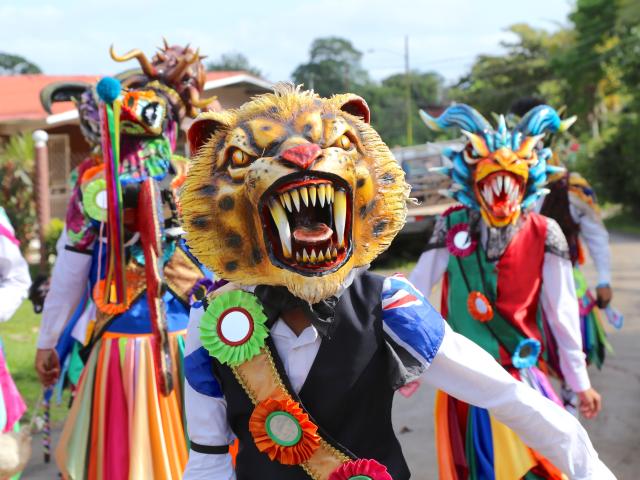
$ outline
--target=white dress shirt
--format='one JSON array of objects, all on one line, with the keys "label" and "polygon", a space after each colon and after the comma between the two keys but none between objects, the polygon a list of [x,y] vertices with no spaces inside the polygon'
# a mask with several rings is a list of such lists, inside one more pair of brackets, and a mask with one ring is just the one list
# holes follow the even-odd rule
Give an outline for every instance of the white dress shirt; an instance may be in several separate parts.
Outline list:
[{"label": "white dress shirt", "polygon": [[50,288],[45,299],[37,345],[37,349],[50,349],[55,347],[61,334],[83,297],[88,281],[92,258],[89,254],[79,253],[65,248],[67,244],[66,228],[57,242],[57,257],[53,269],[50,282]]},{"label": "white dress shirt", "polygon": [[[0,322],[4,322],[10,319],[26,297],[31,283],[27,261],[23,257],[18,246],[4,235],[0,234]],[[14,231],[3,210],[0,207],[0,223],[13,235]]]},{"label": "white dress shirt", "polygon": [[[586,210],[590,207],[583,202],[578,200],[573,194],[569,193],[569,208],[570,214],[574,222],[579,225],[580,230],[579,235],[585,243],[598,274],[598,284],[611,284],[611,257],[609,245],[609,235],[607,230],[603,223],[598,217],[596,212]],[[543,196],[535,203],[535,211],[539,212],[542,207],[544,200]]]},{"label": "white dress shirt", "polygon": [[[435,387],[443,390],[466,402],[488,409],[494,416],[514,430],[530,446],[536,449],[569,475],[570,479],[585,480],[589,479],[608,480],[615,478],[598,457],[584,429],[573,416],[523,383],[515,380],[486,352],[469,340],[446,327],[443,341],[432,363],[424,373],[422,379]],[[189,437],[199,444],[216,446],[230,444],[234,437],[226,420],[226,403],[224,399],[207,396],[196,392],[186,381],[185,386],[186,414]],[[313,326],[309,326],[297,337],[280,318],[271,329],[273,341],[294,389],[299,392],[318,352],[322,340]],[[191,451],[183,480],[232,480],[236,478],[229,455],[204,454]],[[200,308],[191,311],[185,350],[187,356],[202,346],[199,337],[199,324],[204,311]],[[427,417],[432,413],[424,411]]]}]

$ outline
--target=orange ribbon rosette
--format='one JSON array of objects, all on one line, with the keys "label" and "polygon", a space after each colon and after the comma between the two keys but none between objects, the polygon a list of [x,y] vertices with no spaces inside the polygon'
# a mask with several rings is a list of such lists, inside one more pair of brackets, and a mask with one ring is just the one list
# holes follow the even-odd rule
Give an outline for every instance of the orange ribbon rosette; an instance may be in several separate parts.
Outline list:
[{"label": "orange ribbon rosette", "polygon": [[268,455],[271,460],[287,465],[298,465],[307,461],[320,446],[320,438],[317,432],[318,428],[309,418],[297,402],[289,398],[282,400],[276,400],[269,398],[258,404],[255,408],[249,420],[249,429],[259,451]]}]

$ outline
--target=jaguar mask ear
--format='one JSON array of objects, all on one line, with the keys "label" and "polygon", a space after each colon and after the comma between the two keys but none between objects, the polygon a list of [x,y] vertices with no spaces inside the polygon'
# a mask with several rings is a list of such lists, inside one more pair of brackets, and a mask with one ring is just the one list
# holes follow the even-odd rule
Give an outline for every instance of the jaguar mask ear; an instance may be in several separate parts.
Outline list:
[{"label": "jaguar mask ear", "polygon": [[187,136],[189,144],[189,150],[192,155],[196,155],[201,148],[218,132],[223,130],[227,130],[232,123],[232,115],[228,112],[206,112],[199,115],[188,130]]},{"label": "jaguar mask ear", "polygon": [[331,100],[337,105],[340,110],[360,118],[366,123],[370,124],[370,110],[365,100],[357,95],[348,93],[346,94],[342,94],[334,95]]}]

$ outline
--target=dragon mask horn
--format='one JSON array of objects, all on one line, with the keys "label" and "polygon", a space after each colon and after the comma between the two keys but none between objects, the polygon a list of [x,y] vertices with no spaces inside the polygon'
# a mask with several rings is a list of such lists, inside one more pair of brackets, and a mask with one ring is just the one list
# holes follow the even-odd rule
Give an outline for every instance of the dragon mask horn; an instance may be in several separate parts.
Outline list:
[{"label": "dragon mask horn", "polygon": [[71,101],[80,97],[86,90],[91,88],[91,84],[84,82],[55,82],[43,88],[40,93],[40,100],[44,109],[48,114],[52,114],[52,104],[56,102],[62,102]]},{"label": "dragon mask horn", "polygon": [[493,129],[488,121],[475,109],[465,104],[457,104],[449,107],[437,118],[432,117],[424,111],[420,110],[420,116],[424,123],[432,130],[439,130],[450,127],[457,126],[464,130],[473,133],[479,133]]},{"label": "dragon mask horn", "polygon": [[548,132],[554,133],[566,131],[576,121],[577,117],[573,116],[562,121],[559,115],[553,107],[546,105],[539,105],[528,112],[521,120],[516,127],[515,131],[520,132],[525,136],[530,136],[539,135]]},{"label": "dragon mask horn", "polygon": [[124,62],[136,58],[138,61],[142,70],[148,77],[153,78],[157,77],[157,70],[151,63],[143,52],[139,49],[133,49],[121,56],[116,54],[113,45],[111,45],[110,50],[110,54],[112,59],[117,62]]}]

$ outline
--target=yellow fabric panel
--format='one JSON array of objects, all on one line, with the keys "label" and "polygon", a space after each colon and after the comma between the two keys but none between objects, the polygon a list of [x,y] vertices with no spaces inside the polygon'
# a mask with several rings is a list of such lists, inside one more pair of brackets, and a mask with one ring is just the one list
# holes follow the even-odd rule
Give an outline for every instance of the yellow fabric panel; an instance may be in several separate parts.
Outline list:
[{"label": "yellow fabric panel", "polygon": [[513,431],[503,424],[496,420],[492,416],[490,417],[492,432],[494,458],[495,480],[520,480],[530,469],[534,467],[537,463],[529,448],[525,445]]}]

